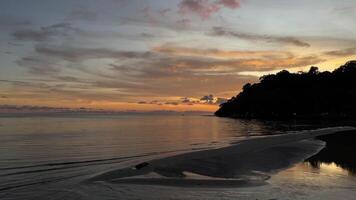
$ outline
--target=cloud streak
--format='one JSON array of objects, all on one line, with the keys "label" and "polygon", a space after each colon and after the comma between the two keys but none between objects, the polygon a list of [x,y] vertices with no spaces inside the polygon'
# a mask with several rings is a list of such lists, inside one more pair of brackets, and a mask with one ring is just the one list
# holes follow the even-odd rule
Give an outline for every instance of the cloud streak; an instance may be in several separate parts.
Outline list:
[{"label": "cloud streak", "polygon": [[68,36],[70,32],[77,32],[78,30],[72,27],[70,23],[57,23],[59,24],[55,24],[48,26],[44,26],[39,29],[40,30],[25,29],[17,30],[12,34],[16,40],[35,41],[39,42],[47,40],[52,39],[55,37],[60,36],[65,37],[63,36]]},{"label": "cloud streak", "polygon": [[289,52],[283,51],[275,51],[271,50],[265,51],[260,51],[238,50],[225,50],[214,48],[207,48],[203,49],[187,47],[178,46],[174,44],[169,43],[165,43],[165,44],[157,46],[152,48],[152,51],[167,54],[179,56],[200,56],[205,57],[228,58],[254,58],[258,57],[271,58],[284,58],[292,56],[293,55]]},{"label": "cloud streak", "polygon": [[88,59],[112,58],[115,59],[132,59],[139,58],[143,59],[151,57],[151,53],[149,52],[126,51],[122,51],[118,50],[103,48],[84,48],[65,46],[49,46],[39,45],[35,47],[36,53],[55,57],[69,61],[82,61]]},{"label": "cloud streak", "polygon": [[336,57],[340,57],[351,56],[356,55],[356,47],[354,47],[345,49],[330,51],[324,52],[324,55]]},{"label": "cloud streak", "polygon": [[252,34],[234,31],[232,31],[222,27],[213,27],[211,31],[207,34],[211,36],[226,37],[231,37],[245,40],[254,41],[261,41],[269,43],[277,43],[287,45],[291,45],[301,47],[308,47],[312,46],[308,43],[299,39],[292,37],[284,36],[280,36],[262,35]]}]

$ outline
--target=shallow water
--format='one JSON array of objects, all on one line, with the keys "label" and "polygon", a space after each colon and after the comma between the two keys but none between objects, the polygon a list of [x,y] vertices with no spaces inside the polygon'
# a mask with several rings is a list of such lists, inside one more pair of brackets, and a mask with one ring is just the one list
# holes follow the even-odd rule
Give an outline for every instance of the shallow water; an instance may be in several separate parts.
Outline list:
[{"label": "shallow water", "polygon": [[325,163],[321,160],[314,160],[312,164],[305,162],[275,174],[264,185],[249,187],[170,187],[163,185],[153,185],[117,184],[105,182],[98,182],[87,185],[86,180],[101,174],[122,168],[131,166],[147,160],[206,149],[214,149],[228,146],[232,143],[264,135],[281,134],[290,129],[301,129],[308,128],[308,124],[300,124],[296,123],[286,124],[246,120],[238,120],[196,115],[108,115],[54,116],[0,117],[0,135],[1,139],[0,154],[0,199],[144,199],[229,199],[233,198],[246,199],[322,199],[339,196],[343,199],[352,199],[356,194],[356,179],[349,169],[342,168],[331,161]]}]

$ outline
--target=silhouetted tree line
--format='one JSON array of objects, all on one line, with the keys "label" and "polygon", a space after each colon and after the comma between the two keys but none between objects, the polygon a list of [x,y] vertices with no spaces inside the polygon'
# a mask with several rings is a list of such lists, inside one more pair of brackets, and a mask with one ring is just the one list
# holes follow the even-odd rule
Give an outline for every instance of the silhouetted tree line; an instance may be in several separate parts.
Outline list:
[{"label": "silhouetted tree line", "polygon": [[291,73],[285,70],[281,71],[276,74],[262,76],[259,83],[252,84],[248,83],[243,86],[243,91],[236,96],[232,98],[225,103],[221,104],[219,109],[214,113],[218,116],[225,117],[250,118],[342,118],[356,118],[356,61],[350,61],[332,72],[319,72],[317,67],[311,67],[308,72]]}]

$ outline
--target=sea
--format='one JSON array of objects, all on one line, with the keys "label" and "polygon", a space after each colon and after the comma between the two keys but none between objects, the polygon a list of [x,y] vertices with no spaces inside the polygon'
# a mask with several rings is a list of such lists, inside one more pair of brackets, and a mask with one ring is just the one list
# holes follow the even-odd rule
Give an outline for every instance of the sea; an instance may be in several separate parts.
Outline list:
[{"label": "sea", "polygon": [[0,200],[70,200],[75,199],[80,200],[133,199],[164,199],[185,200],[234,199],[268,200],[277,199],[356,199],[356,176],[354,163],[355,157],[345,158],[344,161],[329,159],[318,159],[318,151],[311,162],[307,157],[303,162],[295,163],[284,169],[271,172],[265,184],[244,186],[202,185],[187,186],[181,185],[116,183],[107,181],[91,181],[93,177],[154,159],[167,157],[191,152],[222,148],[255,138],[294,133],[302,130],[318,128],[321,124],[291,121],[285,122],[234,119],[216,117],[210,114],[190,113],[155,113],[95,114],[60,114],[42,115],[0,116]]}]

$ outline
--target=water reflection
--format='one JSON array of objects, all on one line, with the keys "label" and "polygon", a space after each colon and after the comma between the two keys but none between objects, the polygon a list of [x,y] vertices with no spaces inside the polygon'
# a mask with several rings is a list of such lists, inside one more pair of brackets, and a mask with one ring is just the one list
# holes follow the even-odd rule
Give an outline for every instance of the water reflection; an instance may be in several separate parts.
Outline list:
[{"label": "water reflection", "polygon": [[348,171],[350,175],[356,176],[356,157],[354,153],[356,150],[356,132],[347,132],[343,133],[335,134],[327,136],[322,136],[318,138],[326,142],[326,147],[317,154],[313,156],[306,160],[312,167],[318,169],[327,167],[328,168],[341,168]]}]

